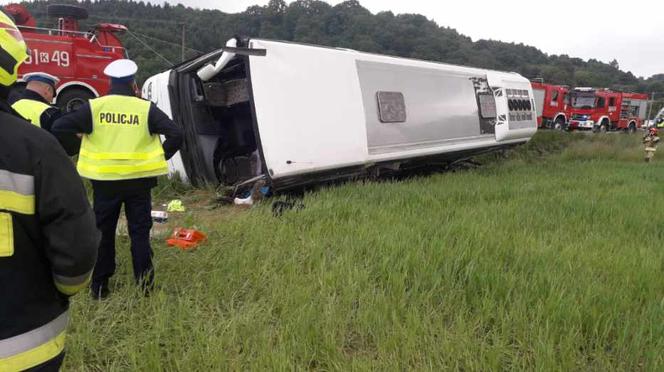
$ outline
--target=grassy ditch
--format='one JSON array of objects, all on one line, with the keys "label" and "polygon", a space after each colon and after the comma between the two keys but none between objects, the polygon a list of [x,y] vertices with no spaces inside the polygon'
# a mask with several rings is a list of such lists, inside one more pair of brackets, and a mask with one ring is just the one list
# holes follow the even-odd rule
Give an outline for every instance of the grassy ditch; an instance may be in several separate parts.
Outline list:
[{"label": "grassy ditch", "polygon": [[304,196],[304,210],[288,212],[279,218],[273,217],[269,203],[247,210],[208,207],[211,192],[162,187],[162,196],[181,195],[189,209],[169,223],[198,227],[210,234],[209,242],[195,252],[179,252],[155,239],[154,245],[159,291],[144,299],[132,286],[127,237],[119,237],[119,264],[110,299],[97,303],[82,294],[74,298],[66,370],[171,370],[194,371],[223,370],[506,370],[661,370],[664,366],[664,251],[663,212],[664,208],[664,155],[651,164],[643,163],[639,136],[544,133],[498,160],[488,155],[481,160],[486,165],[476,169],[392,182],[363,182],[331,187]]}]

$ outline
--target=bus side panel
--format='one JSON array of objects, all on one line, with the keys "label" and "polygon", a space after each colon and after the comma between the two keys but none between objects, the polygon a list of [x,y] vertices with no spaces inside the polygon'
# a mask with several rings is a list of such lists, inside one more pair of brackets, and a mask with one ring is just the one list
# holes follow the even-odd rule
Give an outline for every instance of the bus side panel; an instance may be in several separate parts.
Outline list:
[{"label": "bus side panel", "polygon": [[[481,135],[477,100],[472,78],[480,79],[483,77],[464,73],[431,69],[415,66],[410,66],[364,61],[358,61],[357,66],[365,109],[367,138],[369,153],[374,154],[435,146],[450,140],[477,137]],[[382,97],[392,97],[393,102],[379,103]]]}]

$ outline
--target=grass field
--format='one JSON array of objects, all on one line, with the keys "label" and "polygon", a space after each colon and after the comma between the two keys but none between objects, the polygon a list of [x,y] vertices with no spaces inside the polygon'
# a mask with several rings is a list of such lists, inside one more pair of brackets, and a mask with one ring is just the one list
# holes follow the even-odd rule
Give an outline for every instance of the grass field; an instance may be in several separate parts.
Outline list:
[{"label": "grass field", "polygon": [[[269,202],[248,210],[206,207],[212,195],[204,190],[188,193],[183,197],[190,210],[170,223],[197,227],[209,233],[210,241],[195,252],[179,252],[156,240],[154,246],[159,290],[149,298],[140,297],[132,284],[127,238],[120,238],[119,272],[114,276],[112,297],[98,304],[83,294],[73,300],[66,370],[121,371],[293,370],[663,370],[664,360],[664,152],[650,165],[643,163],[640,136],[542,133],[531,143],[501,159],[486,155],[481,168],[393,182],[349,183],[305,195],[305,209],[273,218]],[[157,198],[168,199],[174,191],[168,186],[156,191]]]}]

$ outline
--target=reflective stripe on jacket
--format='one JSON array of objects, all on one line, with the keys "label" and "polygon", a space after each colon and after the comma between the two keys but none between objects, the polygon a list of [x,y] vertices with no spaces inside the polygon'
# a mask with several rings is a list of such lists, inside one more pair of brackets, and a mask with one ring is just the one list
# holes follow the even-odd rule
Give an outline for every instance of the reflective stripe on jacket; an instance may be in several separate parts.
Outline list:
[{"label": "reflective stripe on jacket", "polygon": [[77,169],[82,176],[93,180],[104,181],[135,179],[163,175],[168,173],[168,167],[164,155],[164,151],[158,136],[150,133],[148,123],[148,118],[150,107],[150,102],[135,97],[116,95],[111,95],[90,100],[93,127],[92,133],[83,136]]},{"label": "reflective stripe on jacket", "polygon": [[52,107],[47,104],[37,101],[29,99],[20,99],[11,106],[17,112],[23,117],[34,125],[41,127],[41,115],[47,110]]},{"label": "reflective stripe on jacket", "polygon": [[64,351],[66,330],[68,319],[68,313],[64,312],[60,316],[40,327],[25,333],[12,337],[8,339],[0,340],[0,371],[22,371],[36,366],[46,362],[54,358]]}]

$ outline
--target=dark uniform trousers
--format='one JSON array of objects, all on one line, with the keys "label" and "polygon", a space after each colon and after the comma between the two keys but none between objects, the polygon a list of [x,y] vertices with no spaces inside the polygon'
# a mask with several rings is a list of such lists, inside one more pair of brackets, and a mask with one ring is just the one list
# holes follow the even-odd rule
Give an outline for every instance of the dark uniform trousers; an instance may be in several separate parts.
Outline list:
[{"label": "dark uniform trousers", "polygon": [[124,204],[129,236],[131,241],[131,250],[134,276],[137,282],[148,288],[152,285],[154,276],[152,262],[153,253],[150,244],[150,231],[152,226],[151,209],[151,189],[146,189],[114,195],[95,192],[93,206],[96,217],[97,228],[101,231],[102,236],[92,282],[93,291],[106,282],[115,272],[116,267],[115,256],[115,238],[119,215],[123,204]]}]

